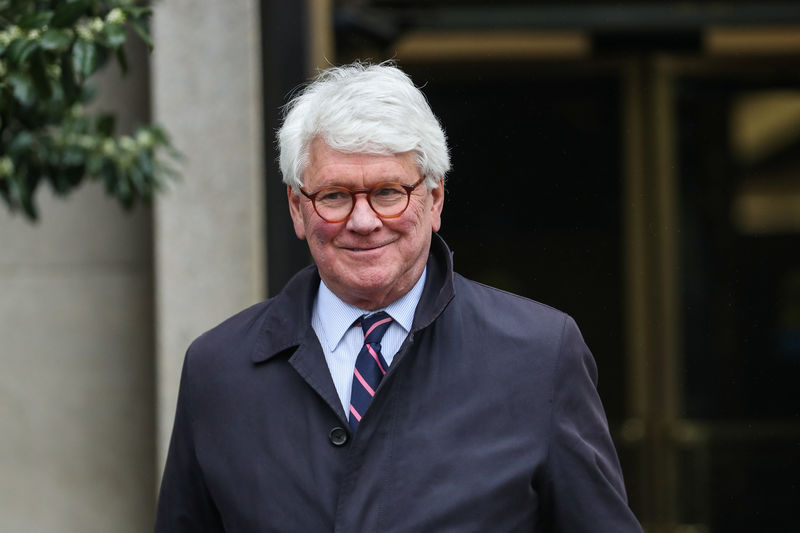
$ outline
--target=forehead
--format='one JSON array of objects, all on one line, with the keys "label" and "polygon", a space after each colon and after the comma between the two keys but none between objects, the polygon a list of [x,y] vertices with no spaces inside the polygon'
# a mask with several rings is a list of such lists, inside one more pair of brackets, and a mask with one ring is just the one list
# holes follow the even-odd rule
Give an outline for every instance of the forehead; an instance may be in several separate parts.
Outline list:
[{"label": "forehead", "polygon": [[418,180],[420,176],[414,151],[391,155],[384,155],[353,153],[344,153],[332,149],[322,141],[316,140],[312,142],[309,153],[309,162],[303,175],[303,180],[306,187],[333,185],[361,186],[382,181],[397,181],[403,183],[412,183]]}]

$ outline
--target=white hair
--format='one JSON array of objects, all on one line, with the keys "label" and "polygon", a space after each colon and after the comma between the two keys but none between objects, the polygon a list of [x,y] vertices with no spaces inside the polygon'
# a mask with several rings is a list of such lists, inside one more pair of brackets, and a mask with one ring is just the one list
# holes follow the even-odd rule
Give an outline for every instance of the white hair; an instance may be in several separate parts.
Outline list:
[{"label": "white hair", "polygon": [[303,184],[302,175],[308,163],[310,146],[313,140],[318,137],[332,149],[344,153],[359,153],[375,155],[392,155],[415,150],[419,170],[429,188],[434,188],[450,168],[450,163],[445,134],[422,92],[416,87],[408,76],[392,63],[370,64],[356,63],[325,69],[284,107],[284,121],[278,133],[281,170],[284,182],[296,190]]}]

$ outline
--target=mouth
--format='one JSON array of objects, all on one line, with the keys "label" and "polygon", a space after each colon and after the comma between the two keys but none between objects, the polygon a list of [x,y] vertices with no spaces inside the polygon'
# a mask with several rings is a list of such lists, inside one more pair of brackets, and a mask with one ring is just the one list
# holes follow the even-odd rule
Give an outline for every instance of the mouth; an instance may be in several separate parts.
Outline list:
[{"label": "mouth", "polygon": [[380,245],[373,246],[367,247],[345,247],[345,249],[349,251],[358,253],[359,252],[367,252],[375,250],[377,250],[386,246],[386,244],[382,244]]}]

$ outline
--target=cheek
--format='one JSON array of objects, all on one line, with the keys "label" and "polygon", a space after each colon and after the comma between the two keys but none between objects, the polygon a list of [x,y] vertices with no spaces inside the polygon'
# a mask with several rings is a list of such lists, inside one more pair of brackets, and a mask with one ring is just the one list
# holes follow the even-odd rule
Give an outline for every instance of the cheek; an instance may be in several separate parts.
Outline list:
[{"label": "cheek", "polygon": [[335,238],[341,230],[342,224],[334,224],[326,223],[323,221],[317,222],[319,223],[314,224],[307,228],[309,233],[308,237],[310,242],[312,241],[319,246],[323,246]]},{"label": "cheek", "polygon": [[430,207],[427,202],[417,202],[410,205],[407,211],[410,216],[408,217],[403,217],[402,224],[402,229],[407,232],[412,233],[423,233],[427,234],[430,230],[431,221],[430,218]]}]

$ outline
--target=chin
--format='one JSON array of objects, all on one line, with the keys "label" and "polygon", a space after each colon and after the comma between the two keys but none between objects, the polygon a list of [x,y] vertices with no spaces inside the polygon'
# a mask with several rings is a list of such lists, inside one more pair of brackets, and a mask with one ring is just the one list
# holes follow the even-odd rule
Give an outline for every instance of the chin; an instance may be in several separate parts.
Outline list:
[{"label": "chin", "polygon": [[373,294],[385,292],[391,288],[392,284],[385,278],[373,278],[365,276],[350,280],[348,284],[352,288],[354,292],[361,294]]},{"label": "chin", "polygon": [[367,274],[363,275],[353,272],[354,276],[341,280],[340,286],[349,294],[356,295],[359,299],[373,301],[382,299],[386,294],[392,290],[393,284],[390,280],[384,277],[372,277]]}]

